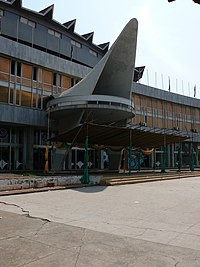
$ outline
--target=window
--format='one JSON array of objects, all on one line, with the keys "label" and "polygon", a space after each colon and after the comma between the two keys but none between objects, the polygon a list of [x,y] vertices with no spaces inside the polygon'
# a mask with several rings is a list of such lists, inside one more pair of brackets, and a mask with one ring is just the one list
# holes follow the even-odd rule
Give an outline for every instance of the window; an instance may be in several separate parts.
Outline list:
[{"label": "window", "polygon": [[75,85],[75,83],[74,78],[71,78],[71,87]]},{"label": "window", "polygon": [[48,33],[58,38],[61,38],[61,34],[58,32],[51,29],[48,29]]},{"label": "window", "polygon": [[4,12],[1,8],[0,11],[0,18],[4,16]]},{"label": "window", "polygon": [[55,73],[53,73],[53,85],[56,86],[57,84],[57,74]]},{"label": "window", "polygon": [[22,67],[20,66],[22,66],[21,62],[19,62],[12,60],[11,63],[11,71],[10,69],[11,75],[16,75],[16,73],[18,77],[21,77],[21,71]]},{"label": "window", "polygon": [[52,35],[54,35],[54,31],[52,29],[48,29],[48,33]]},{"label": "window", "polygon": [[36,26],[36,23],[26,18],[22,17],[20,17],[20,22],[28,25],[32,27],[33,28],[37,27]]},{"label": "window", "polygon": [[21,77],[21,63],[19,62],[17,62],[17,76]]},{"label": "window", "polygon": [[38,68],[34,66],[33,67],[33,80],[36,81],[37,81],[38,72]]},{"label": "window", "polygon": [[74,40],[71,40],[71,43],[72,45],[77,47],[80,48],[82,47],[82,44]]},{"label": "window", "polygon": [[21,22],[25,24],[28,24],[28,19],[27,19],[23,17],[21,17],[20,19],[20,23]]},{"label": "window", "polygon": [[90,49],[89,51],[90,53],[91,54],[96,57],[98,57],[98,53],[93,50]]},{"label": "window", "polygon": [[55,31],[54,35],[56,36],[54,37],[61,38],[61,34]]},{"label": "window", "polygon": [[28,21],[28,25],[32,27],[33,28],[35,28],[35,22],[31,21]]},{"label": "window", "polygon": [[11,74],[14,75],[15,75],[15,67],[16,61],[12,60],[11,63]]},{"label": "window", "polygon": [[60,77],[60,82],[59,86],[62,87],[62,75],[58,76]]}]

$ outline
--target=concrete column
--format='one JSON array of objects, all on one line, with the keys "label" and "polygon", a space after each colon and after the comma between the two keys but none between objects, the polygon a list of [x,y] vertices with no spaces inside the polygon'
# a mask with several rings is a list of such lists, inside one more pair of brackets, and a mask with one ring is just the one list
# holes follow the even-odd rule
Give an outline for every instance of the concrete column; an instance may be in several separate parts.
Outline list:
[{"label": "concrete column", "polygon": [[24,144],[23,142],[24,148],[24,154],[23,158],[25,169],[31,171],[33,170],[33,154],[34,136],[34,128],[30,127],[28,127],[25,129],[24,136]]},{"label": "concrete column", "polygon": [[72,169],[72,151],[70,148],[70,151],[68,153],[68,169]]},{"label": "concrete column", "polygon": [[97,152],[96,156],[97,154],[97,164],[96,168],[99,169],[103,170],[104,168],[104,150],[102,150],[98,149]]},{"label": "concrete column", "polygon": [[170,161],[171,157],[171,147],[170,143],[167,147],[167,151],[168,161],[167,167],[171,167],[171,159]]},{"label": "concrete column", "polygon": [[175,157],[174,152],[174,144],[172,144],[172,149],[171,153],[172,157],[172,165],[173,169],[175,166],[175,164],[174,160],[175,158],[174,155]]},{"label": "concrete column", "polygon": [[121,152],[117,152],[109,150],[108,149],[109,161],[109,170],[118,170],[119,162],[119,161],[121,157]]}]

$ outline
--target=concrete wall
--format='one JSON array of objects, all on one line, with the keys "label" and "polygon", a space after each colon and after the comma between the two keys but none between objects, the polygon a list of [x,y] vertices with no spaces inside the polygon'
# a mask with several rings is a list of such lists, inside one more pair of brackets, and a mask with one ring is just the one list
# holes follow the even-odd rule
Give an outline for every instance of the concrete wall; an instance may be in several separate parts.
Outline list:
[{"label": "concrete wall", "polygon": [[46,112],[42,110],[34,109],[23,107],[5,104],[1,103],[0,106],[0,122],[11,123],[24,125],[28,125],[42,127],[47,127],[47,121]]},{"label": "concrete wall", "polygon": [[50,69],[56,71],[69,74],[69,75],[78,77],[83,78],[91,69],[87,67],[81,65],[49,54],[41,51],[22,44],[16,42],[8,39],[4,37],[0,36],[0,54],[6,55],[23,61],[29,62],[33,64],[45,67]]},{"label": "concrete wall", "polygon": [[[33,177],[15,178],[7,179],[9,178],[1,179],[0,180],[0,191],[11,190],[25,189],[36,188],[41,188],[49,186],[49,187],[56,186],[68,186],[79,185],[81,184],[80,180],[81,176],[64,176],[66,177],[60,176],[50,176],[48,177],[37,177],[39,178]],[[101,176],[97,176],[91,175],[90,178],[90,184],[99,184]]]},{"label": "concrete wall", "polygon": [[179,104],[191,106],[195,107],[200,108],[200,100],[190,97],[184,96],[170,92],[159,89],[145,85],[139,83],[135,83],[135,81],[132,86],[132,92],[135,93],[146,96],[154,98],[171,102]]}]

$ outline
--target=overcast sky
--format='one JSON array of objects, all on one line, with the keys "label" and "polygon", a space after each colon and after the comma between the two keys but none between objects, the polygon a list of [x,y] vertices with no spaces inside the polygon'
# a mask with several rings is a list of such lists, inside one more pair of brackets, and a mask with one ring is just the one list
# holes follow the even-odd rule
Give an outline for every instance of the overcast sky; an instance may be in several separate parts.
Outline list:
[{"label": "overcast sky", "polygon": [[194,92],[194,86],[196,83],[197,93],[197,97],[200,98],[200,5],[196,4],[191,0],[180,0],[170,3],[166,0],[122,0],[124,1],[108,0],[95,1],[93,0],[42,0],[23,0],[23,6],[34,10],[39,11],[54,3],[54,19],[62,23],[66,22],[73,19],[77,19],[75,30],[78,34],[84,34],[94,31],[94,36],[93,43],[98,44],[108,42],[112,44],[128,21],[132,18],[137,18],[139,25],[137,51],[136,62],[136,66],[146,66],[146,71],[142,80],[142,83],[153,85],[168,91],[168,77],[170,77],[171,89],[172,92],[193,96]]}]

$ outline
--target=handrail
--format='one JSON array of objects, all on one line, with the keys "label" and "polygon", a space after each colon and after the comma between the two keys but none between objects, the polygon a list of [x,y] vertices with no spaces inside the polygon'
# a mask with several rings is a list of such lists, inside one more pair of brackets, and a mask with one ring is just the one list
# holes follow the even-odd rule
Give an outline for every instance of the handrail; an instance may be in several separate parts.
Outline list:
[{"label": "handrail", "polygon": [[125,98],[113,96],[105,95],[92,95],[82,96],[78,95],[76,96],[68,96],[57,98],[53,100],[52,100],[48,103],[48,107],[50,107],[62,105],[62,106],[67,105],[70,103],[76,102],[76,103],[81,101],[82,103],[85,102],[86,104],[90,102],[91,101],[95,101],[99,103],[101,102],[108,103],[114,103],[128,106],[134,108],[134,107],[133,103],[129,100]]}]

